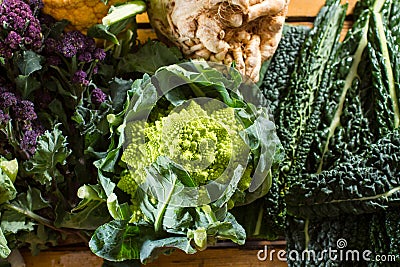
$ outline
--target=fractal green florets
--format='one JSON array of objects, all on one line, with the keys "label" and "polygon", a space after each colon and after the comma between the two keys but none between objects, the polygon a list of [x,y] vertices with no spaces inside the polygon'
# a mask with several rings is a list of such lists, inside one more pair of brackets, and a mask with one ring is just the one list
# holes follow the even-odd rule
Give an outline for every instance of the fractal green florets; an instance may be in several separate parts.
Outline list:
[{"label": "fractal green florets", "polygon": [[238,133],[245,128],[236,117],[234,108],[226,107],[221,101],[211,100],[203,104],[191,100],[175,109],[167,115],[152,123],[140,121],[132,121],[127,123],[125,132],[128,142],[121,159],[131,168],[131,176],[122,177],[118,185],[124,192],[134,195],[138,184],[144,181],[146,174],[146,168],[160,156],[165,156],[183,167],[190,175],[196,186],[204,185],[225,175],[229,177],[225,172],[233,165],[244,162],[247,164],[247,153],[241,153],[248,150],[247,146]]}]

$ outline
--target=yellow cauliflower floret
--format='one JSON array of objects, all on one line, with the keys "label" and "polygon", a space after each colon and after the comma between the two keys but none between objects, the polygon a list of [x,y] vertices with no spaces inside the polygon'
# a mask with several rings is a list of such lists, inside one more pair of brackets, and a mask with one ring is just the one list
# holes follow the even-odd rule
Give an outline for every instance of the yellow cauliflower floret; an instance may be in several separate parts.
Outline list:
[{"label": "yellow cauliflower floret", "polygon": [[58,20],[65,19],[71,22],[71,23],[68,29],[73,29],[78,30],[85,33],[87,30],[89,28],[95,24],[101,23],[102,18],[107,15],[110,6],[115,4],[120,3],[126,2],[126,0],[109,0],[106,6],[102,1],[98,0],[90,0],[86,1],[78,0],[43,0],[44,5],[43,12],[52,16]]}]

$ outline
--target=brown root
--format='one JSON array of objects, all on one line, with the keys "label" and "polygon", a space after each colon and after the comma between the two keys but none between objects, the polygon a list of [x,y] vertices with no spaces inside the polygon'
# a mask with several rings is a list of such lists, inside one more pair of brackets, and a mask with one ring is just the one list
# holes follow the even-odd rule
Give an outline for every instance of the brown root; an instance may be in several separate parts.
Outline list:
[{"label": "brown root", "polygon": [[178,46],[187,58],[199,58],[229,65],[234,61],[237,68],[242,74],[246,75],[254,81],[258,81],[262,62],[271,58],[279,44],[289,0],[173,0],[165,2],[157,0],[149,0],[149,7],[148,12],[150,20],[160,40],[164,41],[168,39],[170,43]]},{"label": "brown root", "polygon": [[275,15],[282,11],[284,9],[286,2],[285,0],[275,0],[273,1],[269,0],[265,0],[267,1],[263,1],[260,3],[256,4],[249,7],[248,20],[249,22],[264,16],[270,16]]},{"label": "brown root", "polygon": [[237,69],[242,73],[245,73],[245,68],[246,66],[243,57],[243,52],[241,47],[240,44],[237,43],[233,45],[232,50],[233,58],[235,61]]},{"label": "brown root", "polygon": [[260,36],[256,35],[253,35],[251,39],[248,43],[245,49],[246,58],[245,63],[246,69],[245,74],[249,77],[254,81],[258,81],[258,78],[262,63],[261,53],[260,49],[260,45],[261,41]]}]

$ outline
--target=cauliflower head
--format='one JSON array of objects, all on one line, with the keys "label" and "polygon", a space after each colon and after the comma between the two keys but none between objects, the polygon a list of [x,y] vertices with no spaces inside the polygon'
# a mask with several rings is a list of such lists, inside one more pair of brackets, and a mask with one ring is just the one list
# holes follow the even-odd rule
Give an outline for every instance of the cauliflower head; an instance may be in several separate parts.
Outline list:
[{"label": "cauliflower head", "polygon": [[109,8],[113,5],[126,2],[125,0],[113,0],[107,1],[107,5],[103,1],[95,0],[82,1],[80,0],[43,0],[44,5],[43,12],[53,17],[58,20],[65,19],[71,22],[69,29],[74,30],[78,30],[82,32],[86,32],[88,28],[89,28],[95,24],[101,23],[102,18],[107,15]]},{"label": "cauliflower head", "polygon": [[247,146],[238,133],[245,128],[236,117],[234,108],[224,106],[220,101],[212,100],[200,105],[195,100],[189,100],[184,104],[174,109],[169,115],[161,117],[153,123],[138,121],[128,122],[125,129],[126,137],[129,143],[124,150],[121,160],[126,163],[131,171],[131,175],[122,177],[118,183],[118,187],[132,196],[136,193],[137,185],[145,181],[147,167],[154,162],[160,156],[165,156],[184,167],[198,186],[204,185],[222,176],[232,162],[247,162],[248,153],[240,153],[246,150]]}]

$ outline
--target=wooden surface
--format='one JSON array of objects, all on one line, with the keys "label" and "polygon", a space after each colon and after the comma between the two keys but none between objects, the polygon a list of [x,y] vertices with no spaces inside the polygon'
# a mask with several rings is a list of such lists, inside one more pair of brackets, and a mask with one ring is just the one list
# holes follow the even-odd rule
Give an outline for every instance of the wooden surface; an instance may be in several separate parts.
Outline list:
[{"label": "wooden surface", "polygon": [[[273,261],[260,261],[257,257],[258,252],[263,246],[251,249],[227,248],[210,248],[205,251],[192,255],[187,255],[179,251],[174,252],[171,256],[162,256],[155,262],[145,265],[151,267],[217,267],[233,266],[238,267],[256,267],[260,266],[267,267],[282,267],[287,266],[286,262],[280,261],[276,258],[276,253]],[[101,267],[103,261],[91,253],[85,246],[81,248],[58,248],[57,250],[41,252],[38,256],[33,256],[27,251],[22,253],[26,263],[26,267]],[[325,2],[324,0],[291,0],[288,13],[287,20],[290,24],[312,26],[313,19]],[[156,38],[154,31],[150,27],[147,14],[143,14],[137,17],[139,28],[138,34],[141,41],[145,41],[149,38],[153,39]],[[284,244],[266,242],[269,250],[275,249],[278,250],[284,250]],[[341,3],[349,2],[349,7],[348,14],[350,14],[355,6],[356,0],[348,0]],[[344,32],[351,26],[351,22],[346,21]]]},{"label": "wooden surface", "polygon": [[[273,254],[273,261],[269,261],[269,255],[266,260],[259,260],[258,255],[260,249],[264,251],[262,246],[258,249],[221,248],[210,248],[202,252],[199,252],[193,255],[187,255],[183,252],[177,251],[170,255],[166,256],[162,256],[154,262],[146,264],[145,267],[226,267],[230,266],[241,267],[287,267],[286,261],[279,261],[277,256],[279,251],[283,251],[285,247],[279,246],[269,246],[268,251],[276,250]],[[33,256],[27,251],[22,252],[27,267],[102,267],[103,260],[97,257],[84,247],[82,248],[66,249],[62,250],[41,252],[38,256]],[[259,254],[261,258],[264,257],[264,252]]]}]

